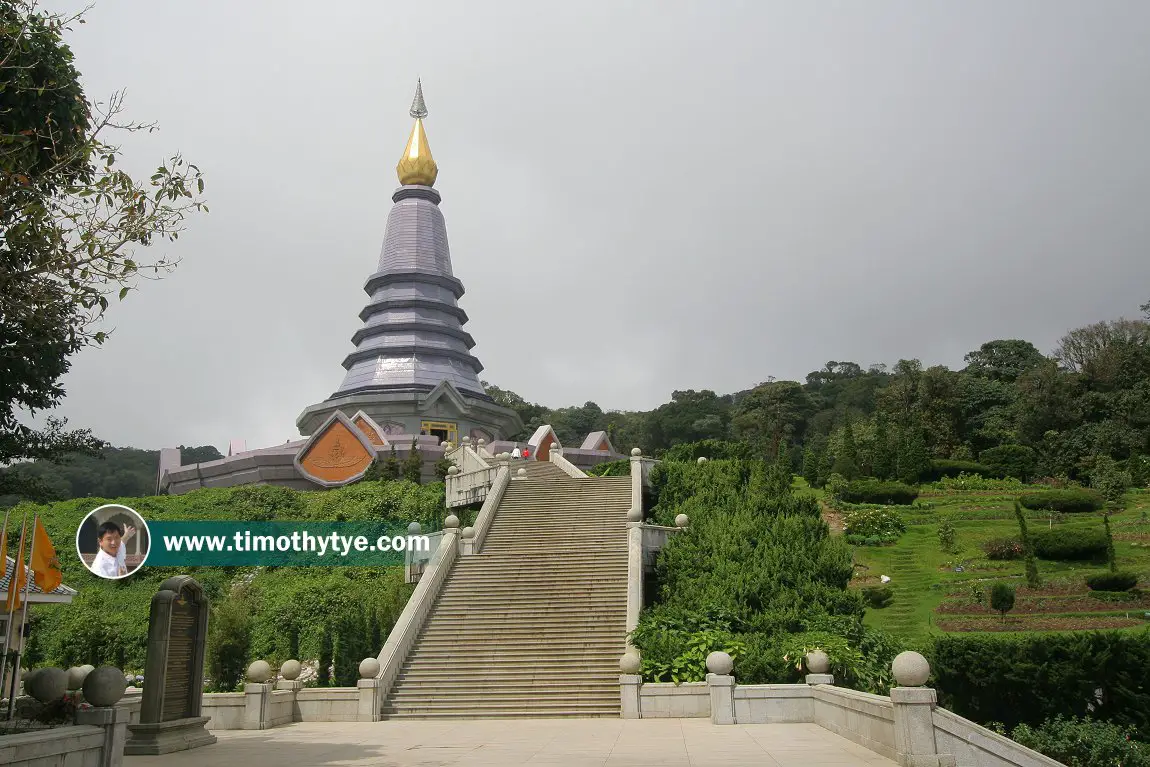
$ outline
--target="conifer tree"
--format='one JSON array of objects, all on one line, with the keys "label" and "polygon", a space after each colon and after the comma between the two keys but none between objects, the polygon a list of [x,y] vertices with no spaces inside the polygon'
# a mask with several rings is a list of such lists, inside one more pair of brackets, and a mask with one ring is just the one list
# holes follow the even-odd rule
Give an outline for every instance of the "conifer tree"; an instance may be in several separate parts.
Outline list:
[{"label": "conifer tree", "polygon": [[1117,572],[1116,557],[1116,553],[1109,520],[1109,513],[1103,514],[1104,527],[1107,545],[1106,552],[1108,565],[1111,572]]},{"label": "conifer tree", "polygon": [[889,480],[893,472],[893,460],[886,418],[878,417],[875,422],[874,445],[871,463],[871,471],[873,476],[881,480]]},{"label": "conifer tree", "polygon": [[805,481],[812,487],[816,486],[818,478],[818,459],[814,450],[809,445],[804,448],[801,472]]},{"label": "conifer tree", "polygon": [[422,459],[416,441],[413,437],[409,454],[403,462],[402,470],[403,478],[414,483],[419,484],[421,480],[422,468]]},{"label": "conifer tree", "polygon": [[847,416],[843,427],[842,448],[833,465],[833,472],[841,475],[848,480],[855,480],[859,473],[857,448],[854,441],[853,430],[849,416]]},{"label": "conifer tree", "polygon": [[824,446],[819,457],[818,466],[817,486],[821,487],[825,485],[833,470],[834,462],[834,458],[829,445]]},{"label": "conifer tree", "polygon": [[1023,547],[1027,585],[1031,588],[1037,588],[1042,584],[1038,571],[1035,557],[1028,533],[1025,517],[1018,499],[1014,500],[1014,511],[1020,530],[1020,540]]},{"label": "conifer tree", "polygon": [[898,459],[898,478],[904,483],[913,485],[918,483],[920,479],[930,466],[930,461],[927,452],[922,430],[913,424],[904,431]]},{"label": "conifer tree", "polygon": [[390,480],[398,479],[400,476],[400,465],[397,456],[395,445],[391,443],[389,454],[384,463],[383,470],[383,479]]}]

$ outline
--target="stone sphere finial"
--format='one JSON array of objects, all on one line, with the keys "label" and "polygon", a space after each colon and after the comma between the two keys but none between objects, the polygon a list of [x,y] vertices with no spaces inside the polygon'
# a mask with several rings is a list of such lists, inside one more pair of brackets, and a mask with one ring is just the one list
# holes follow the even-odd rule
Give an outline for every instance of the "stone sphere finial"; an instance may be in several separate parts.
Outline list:
[{"label": "stone sphere finial", "polygon": [[67,683],[67,689],[71,691],[80,690],[87,675],[94,667],[87,665],[85,666],[77,666],[69,668],[67,671],[68,678]]},{"label": "stone sphere finial", "polygon": [[526,477],[527,473],[527,472],[526,468],[519,468],[517,471],[517,476],[522,477]]},{"label": "stone sphere finial", "polygon": [[683,513],[681,513],[675,516],[674,522],[676,527],[681,528],[686,528],[689,523],[689,516]]},{"label": "stone sphere finial", "polygon": [[297,659],[290,659],[281,664],[280,673],[283,678],[288,681],[293,681],[299,678],[302,671],[302,664]]},{"label": "stone sphere finial", "polygon": [[380,670],[381,666],[376,657],[366,657],[360,663],[358,669],[359,675],[361,679],[371,679],[376,678]]},{"label": "stone sphere finial", "polygon": [[467,435],[466,435],[461,438],[461,444],[466,445],[470,445],[471,443],[471,437]]},{"label": "stone sphere finial", "polygon": [[697,464],[701,466],[702,465],[706,463],[708,459],[705,457],[700,456],[697,460]]},{"label": "stone sphere finial", "polygon": [[709,654],[706,659],[706,666],[709,672],[720,675],[729,675],[733,668],[733,660],[728,653],[720,651],[716,651]]},{"label": "stone sphere finial", "polygon": [[479,438],[476,444],[480,447],[482,447],[486,445],[486,440],[483,438]]},{"label": "stone sphere finial", "polygon": [[41,703],[50,703],[62,699],[68,691],[69,674],[65,670],[53,667],[40,669],[32,678],[26,678],[25,685],[27,693]]},{"label": "stone sphere finial", "polygon": [[261,660],[256,660],[249,665],[246,674],[248,680],[254,683],[261,684],[267,682],[272,676],[272,670],[270,665],[267,661]]},{"label": "stone sphere finial", "polygon": [[460,473],[458,466],[453,465],[448,468],[447,473],[450,476],[454,476]]},{"label": "stone sphere finial", "polygon": [[641,666],[641,659],[637,651],[632,650],[627,652],[620,658],[619,665],[620,671],[624,674],[634,675],[639,673]]},{"label": "stone sphere finial", "polygon": [[416,535],[420,534],[422,529],[421,524],[417,521],[413,521],[408,525],[407,530],[408,534],[412,535]]},{"label": "stone sphere finial", "polygon": [[444,521],[444,529],[451,529],[458,528],[460,524],[459,518],[454,514],[449,514]]},{"label": "stone sphere finial", "polygon": [[814,650],[806,654],[805,659],[806,668],[810,674],[824,674],[828,673],[830,666],[830,660],[828,655],[822,650]]},{"label": "stone sphere finial", "polygon": [[924,685],[929,677],[930,673],[929,663],[924,656],[917,652],[911,651],[904,651],[895,658],[892,664],[892,670],[896,683],[903,687],[919,687]]},{"label": "stone sphere finial", "polygon": [[642,450],[638,447],[634,447],[631,451],[631,456],[638,457],[642,456]]},{"label": "stone sphere finial", "polygon": [[470,540],[474,538],[475,533],[475,529],[471,526],[466,526],[461,531],[461,538],[465,540]]},{"label": "stone sphere finial", "polygon": [[643,513],[641,508],[630,508],[627,514],[627,522],[643,522]]},{"label": "stone sphere finial", "polygon": [[447,448],[451,445],[448,441],[444,440],[445,441],[441,441],[440,446],[441,447]]},{"label": "stone sphere finial", "polygon": [[114,705],[122,698],[127,686],[127,682],[124,672],[117,668],[110,666],[102,666],[92,670],[86,675],[82,688],[83,698],[91,705],[97,707],[109,707]]}]

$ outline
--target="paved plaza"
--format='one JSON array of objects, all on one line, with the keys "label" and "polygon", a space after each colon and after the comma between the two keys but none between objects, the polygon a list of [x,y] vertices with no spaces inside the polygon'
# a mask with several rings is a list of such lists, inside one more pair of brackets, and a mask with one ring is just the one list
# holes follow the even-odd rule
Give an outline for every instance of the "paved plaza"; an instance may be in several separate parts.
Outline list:
[{"label": "paved plaza", "polygon": [[562,719],[538,720],[387,721],[376,723],[298,723],[261,731],[218,731],[216,745],[162,756],[125,756],[125,767],[190,767],[207,764],[223,767],[300,767],[318,765],[337,767],[405,767],[541,765],[583,767],[624,767],[629,765],[750,767],[886,766],[896,763],[813,724],[767,724],[716,726],[704,719]]}]

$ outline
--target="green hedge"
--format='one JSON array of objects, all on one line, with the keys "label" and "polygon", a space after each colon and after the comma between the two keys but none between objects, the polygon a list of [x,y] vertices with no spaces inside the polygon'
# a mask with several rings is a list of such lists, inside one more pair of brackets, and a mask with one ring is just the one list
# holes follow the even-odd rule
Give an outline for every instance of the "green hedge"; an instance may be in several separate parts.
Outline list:
[{"label": "green hedge", "polygon": [[982,464],[970,461],[948,460],[932,460],[930,468],[922,478],[922,481],[937,481],[945,477],[955,478],[961,474],[976,475],[988,477],[994,476],[994,472],[988,467]]},{"label": "green hedge", "polygon": [[901,505],[911,505],[918,497],[918,490],[906,484],[895,482],[887,482],[876,480],[858,480],[846,484],[838,492],[838,496],[841,501],[849,503],[867,503]]},{"label": "green hedge", "polygon": [[1102,509],[1105,502],[1103,496],[1096,492],[1084,489],[1066,489],[1031,492],[1022,494],[1019,499],[1022,506],[1027,509],[1071,513],[1090,512]]},{"label": "green hedge", "polygon": [[1009,728],[1022,724],[1038,725],[1055,716],[1085,716],[1135,727],[1144,740],[1150,735],[1150,633],[1130,633],[1102,632],[1007,636],[979,635],[945,635],[937,638],[929,652],[933,678],[942,705],[953,712],[980,723],[1001,722]]},{"label": "green hedge", "polygon": [[1008,733],[1011,739],[1062,763],[1076,767],[1150,767],[1150,745],[1136,741],[1137,731],[1122,725],[1085,718],[1065,717],[1058,716],[1035,728],[1023,723]]},{"label": "green hedge", "polygon": [[1048,560],[1099,560],[1105,558],[1107,549],[1107,539],[1104,531],[1100,529],[1077,527],[1057,527],[1031,533],[1030,538],[1036,557]]},{"label": "green hedge", "polygon": [[709,439],[695,442],[678,444],[659,454],[660,459],[666,461],[697,461],[701,456],[711,460],[751,460],[754,456],[752,447],[748,443]]},{"label": "green hedge", "polygon": [[1037,459],[1035,451],[1031,448],[1019,445],[1004,445],[985,450],[979,456],[979,461],[986,466],[998,476],[1015,478],[1025,482],[1034,476]]},{"label": "green hedge", "polygon": [[591,476],[604,477],[617,477],[630,475],[630,461],[626,459],[602,463],[586,470],[586,473]]},{"label": "green hedge", "polygon": [[1086,584],[1092,591],[1113,592],[1126,592],[1138,585],[1138,574],[1131,572],[1106,572],[1093,575],[1086,578]]}]

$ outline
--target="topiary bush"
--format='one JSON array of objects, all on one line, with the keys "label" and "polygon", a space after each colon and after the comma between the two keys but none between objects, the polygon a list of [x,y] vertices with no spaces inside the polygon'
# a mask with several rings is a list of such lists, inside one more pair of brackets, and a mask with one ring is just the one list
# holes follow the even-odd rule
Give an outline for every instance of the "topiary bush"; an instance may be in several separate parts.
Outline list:
[{"label": "topiary bush", "polygon": [[1132,589],[1138,584],[1138,577],[1136,573],[1121,571],[1117,572],[1107,572],[1092,575],[1086,578],[1086,584],[1092,591],[1117,592],[1124,592]]},{"label": "topiary bush", "polygon": [[924,481],[937,481],[945,477],[956,477],[961,474],[985,476],[989,477],[994,475],[993,471],[985,465],[971,461],[953,460],[940,460],[931,460],[930,469],[923,478]]},{"label": "topiary bush", "polygon": [[901,505],[910,505],[918,498],[918,490],[908,485],[897,482],[885,482],[877,480],[860,480],[847,483],[839,488],[837,494],[839,500],[848,503],[867,503]]},{"label": "topiary bush", "polygon": [[1078,527],[1071,528],[1061,527],[1037,531],[1031,537],[1035,555],[1040,558],[1048,560],[1102,560],[1106,557],[1107,539],[1103,530]]},{"label": "topiary bush", "polygon": [[1025,552],[1022,542],[1017,538],[997,538],[986,541],[981,545],[989,560],[1015,560],[1023,558]]},{"label": "topiary bush", "polygon": [[1101,494],[1094,491],[1083,489],[1061,489],[1025,493],[1020,496],[1019,501],[1023,507],[1032,510],[1053,511],[1067,513],[1075,513],[1096,511],[1104,508],[1105,500]]},{"label": "topiary bush", "polygon": [[1005,477],[1013,477],[1025,482],[1033,476],[1037,460],[1037,456],[1034,450],[1028,447],[1020,445],[1002,445],[997,447],[985,450],[979,456],[979,462],[989,468],[995,475]]}]

